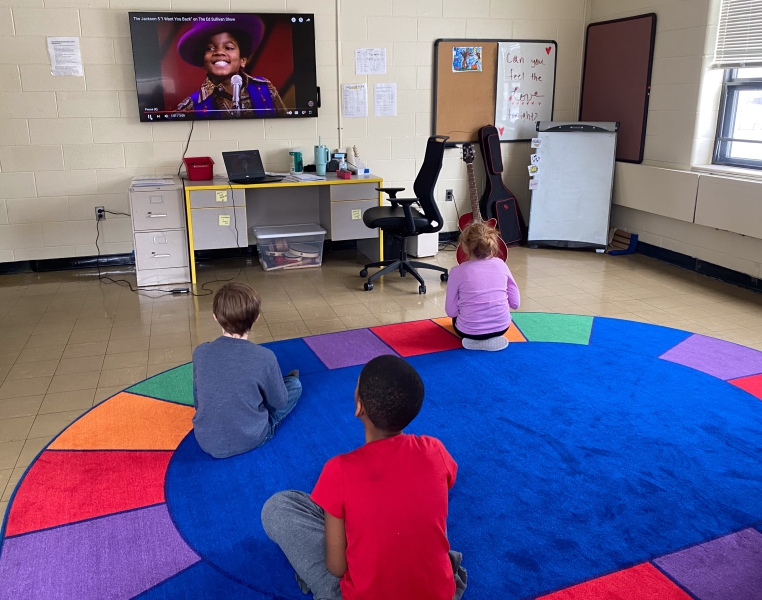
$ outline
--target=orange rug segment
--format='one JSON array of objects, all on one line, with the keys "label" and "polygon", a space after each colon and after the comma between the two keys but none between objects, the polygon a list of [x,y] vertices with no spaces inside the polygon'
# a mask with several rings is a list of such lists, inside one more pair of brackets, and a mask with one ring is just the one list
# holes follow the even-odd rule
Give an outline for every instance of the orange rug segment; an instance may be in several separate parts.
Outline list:
[{"label": "orange rug segment", "polygon": [[175,450],[192,428],[192,418],[195,412],[193,407],[173,403],[122,392],[99,405],[70,426],[48,448],[53,450]]},{"label": "orange rug segment", "polygon": [[[511,324],[507,332],[503,336],[511,342],[526,342],[526,339],[518,329],[513,321]],[[452,319],[448,317],[431,319],[436,323],[454,335],[457,335],[452,325]]]}]

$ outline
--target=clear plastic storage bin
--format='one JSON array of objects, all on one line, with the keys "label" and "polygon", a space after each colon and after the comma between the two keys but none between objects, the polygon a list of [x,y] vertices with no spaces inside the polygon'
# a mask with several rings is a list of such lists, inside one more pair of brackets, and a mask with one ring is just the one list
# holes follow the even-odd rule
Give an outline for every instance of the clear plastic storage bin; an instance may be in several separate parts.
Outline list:
[{"label": "clear plastic storage bin", "polygon": [[252,228],[257,240],[257,246],[260,262],[264,270],[268,271],[314,267],[318,267],[322,264],[323,246],[326,231],[316,224],[298,224],[296,225],[270,226],[262,226]]}]

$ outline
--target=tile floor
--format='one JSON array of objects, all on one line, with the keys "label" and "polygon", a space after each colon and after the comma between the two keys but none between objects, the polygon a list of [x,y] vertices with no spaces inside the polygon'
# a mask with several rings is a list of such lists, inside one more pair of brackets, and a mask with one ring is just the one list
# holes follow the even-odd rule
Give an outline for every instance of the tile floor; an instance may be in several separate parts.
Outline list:
[{"label": "tile floor", "polygon": [[[193,347],[220,335],[211,315],[212,297],[138,295],[119,285],[99,283],[93,270],[0,276],[0,515],[24,469],[51,438],[90,407],[139,380],[191,360]],[[758,294],[637,255],[622,258],[585,252],[522,249],[511,249],[508,262],[522,292],[522,310],[608,316],[670,326],[725,339],[762,350],[762,295]],[[322,269],[267,273],[248,258],[238,277],[251,283],[263,298],[263,313],[250,338],[256,343],[371,326],[444,316],[445,286],[434,271],[426,273],[428,294],[420,296],[413,278],[385,277],[372,292],[363,292],[359,270],[365,258],[353,251],[326,252]],[[244,258],[200,265],[199,278],[203,281],[236,277]],[[455,263],[454,251],[443,251],[433,261],[448,267]],[[128,269],[113,268],[108,275],[134,280]]]}]

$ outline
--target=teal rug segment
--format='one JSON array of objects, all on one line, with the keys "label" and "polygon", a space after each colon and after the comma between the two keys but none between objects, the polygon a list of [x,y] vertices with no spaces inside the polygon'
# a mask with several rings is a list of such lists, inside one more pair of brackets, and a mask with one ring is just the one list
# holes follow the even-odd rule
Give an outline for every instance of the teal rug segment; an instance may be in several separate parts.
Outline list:
[{"label": "teal rug segment", "polygon": [[529,342],[555,342],[588,345],[594,317],[589,316],[557,314],[547,313],[512,313],[512,319]]},{"label": "teal rug segment", "polygon": [[130,387],[125,391],[185,405],[193,406],[193,363],[188,363],[159,374]]}]

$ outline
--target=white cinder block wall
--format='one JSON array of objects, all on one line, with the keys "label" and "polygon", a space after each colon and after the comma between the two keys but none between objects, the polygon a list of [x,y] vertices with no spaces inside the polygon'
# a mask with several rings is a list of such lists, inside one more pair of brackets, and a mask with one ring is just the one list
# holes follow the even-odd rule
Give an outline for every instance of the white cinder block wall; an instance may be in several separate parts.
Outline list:
[{"label": "white cinder block wall", "polygon": [[[318,79],[324,104],[319,119],[196,123],[187,156],[210,156],[222,167],[221,151],[260,148],[269,171],[287,169],[289,147],[301,146],[308,155],[319,134],[332,149],[338,142],[337,53],[340,82],[368,82],[371,116],[373,82],[397,82],[398,117],[343,120],[343,146],[355,144],[372,169],[390,184],[412,186],[430,130],[433,40],[447,37],[556,39],[559,45],[555,106],[557,119],[576,119],[587,0],[221,0],[212,3],[195,0],[0,0],[0,262],[95,255],[94,206],[103,205],[110,211],[128,211],[127,186],[133,175],[176,172],[190,127],[189,123],[139,123],[127,15],[128,10],[315,12],[316,16]],[[51,77],[45,36],[80,36],[85,77]],[[447,230],[457,229],[454,203],[444,203],[445,188],[454,188],[460,214],[469,209],[464,166],[457,151],[448,151],[438,190]],[[504,145],[506,182],[528,212],[528,144]],[[109,215],[102,229],[101,248],[104,255],[132,251],[130,219]],[[388,74],[374,77],[354,76],[354,48],[383,46],[387,50]],[[472,100],[464,89],[464,111]]]},{"label": "white cinder block wall", "polygon": [[[762,239],[696,224],[695,211],[680,210],[679,201],[670,191],[681,185],[692,165],[705,165],[711,162],[722,81],[722,71],[710,69],[717,29],[720,0],[593,0],[588,16],[591,23],[653,12],[657,14],[657,28],[644,160],[643,165],[618,165],[612,225],[637,233],[642,241],[757,277],[762,277]],[[736,181],[726,180],[725,193],[715,191],[714,200],[724,212],[737,212],[739,208]],[[658,189],[654,189],[653,181],[665,183]],[[760,203],[758,221],[762,220],[762,203]],[[759,182],[759,195],[762,199],[762,182]],[[693,179],[700,179],[694,172]]]}]

